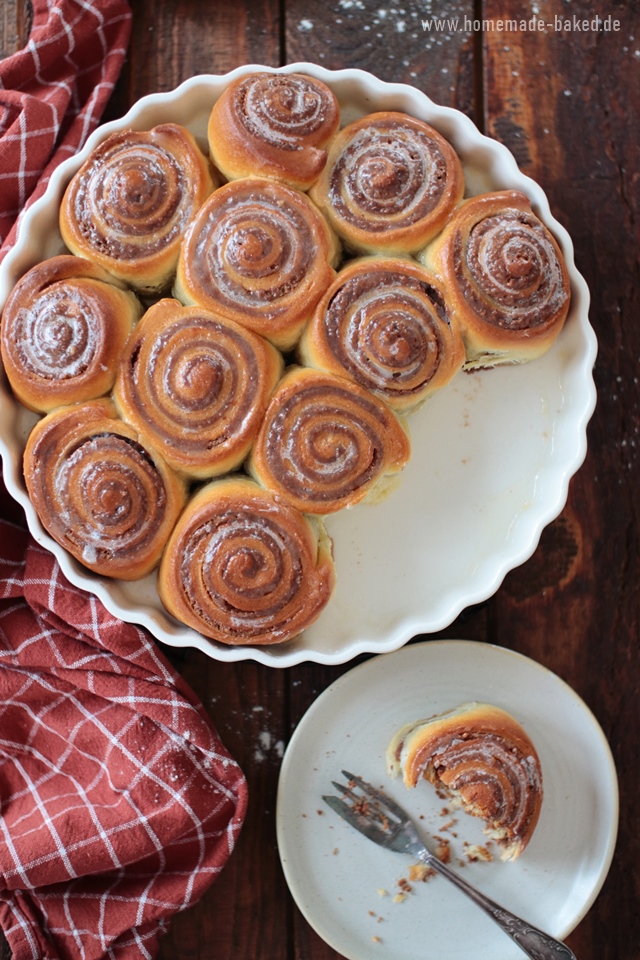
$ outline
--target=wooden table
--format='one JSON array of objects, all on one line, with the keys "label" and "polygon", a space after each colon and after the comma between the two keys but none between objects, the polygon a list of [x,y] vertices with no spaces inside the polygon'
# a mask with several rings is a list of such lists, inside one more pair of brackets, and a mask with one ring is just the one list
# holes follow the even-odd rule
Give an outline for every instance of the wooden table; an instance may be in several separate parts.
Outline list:
[{"label": "wooden table", "polygon": [[[438,636],[491,642],[529,655],[564,678],[593,710],[610,742],[619,773],[621,800],[619,840],[611,871],[595,904],[567,941],[580,960],[637,960],[640,956],[640,833],[636,793],[640,782],[640,663],[638,637],[640,582],[638,540],[640,425],[637,188],[638,155],[637,126],[640,23],[632,2],[475,0],[332,0],[318,4],[308,0],[180,0],[133,0],[133,29],[129,58],[104,119],[119,117],[139,96],[168,89],[198,73],[223,73],[238,65],[313,61],[330,68],[361,67],[385,80],[409,82],[441,104],[455,106],[470,116],[481,130],[508,145],[521,165],[547,192],[554,214],[568,229],[575,243],[577,266],[589,283],[592,299],[591,319],[600,343],[595,375],[600,400],[588,430],[589,451],[585,463],[571,483],[566,509],[544,532],[533,558],[509,574],[492,600],[468,610]],[[159,951],[161,959],[328,960],[339,956],[309,928],[291,899],[279,864],[275,832],[275,803],[281,751],[300,718],[318,694],[353,664],[332,668],[309,664],[279,671],[250,662],[223,665],[192,649],[171,657],[205,703],[223,739],[246,773],[250,788],[250,808],[239,844],[225,871],[201,902],[174,922]],[[29,9],[26,0],[4,0],[0,28],[0,53],[7,54],[23,45],[29,29]],[[538,11],[548,24],[558,16],[574,30],[475,30],[468,20],[529,20]],[[619,21],[618,31],[575,30],[574,14],[590,20],[597,15]],[[441,31],[420,21],[456,19]]]}]

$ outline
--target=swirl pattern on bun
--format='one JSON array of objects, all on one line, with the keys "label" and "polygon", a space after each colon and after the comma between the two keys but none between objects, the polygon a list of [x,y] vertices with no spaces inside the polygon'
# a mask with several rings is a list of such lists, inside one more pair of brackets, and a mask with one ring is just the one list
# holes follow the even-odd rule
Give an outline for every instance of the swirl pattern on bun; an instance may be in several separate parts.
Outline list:
[{"label": "swirl pattern on bun", "polygon": [[326,146],[338,130],[340,114],[337,98],[330,88],[320,80],[299,74],[276,74],[260,72],[237,79],[229,85],[213,107],[208,126],[208,137],[211,156],[218,169],[230,180],[251,176],[263,176],[277,179],[301,190],[307,190],[320,174],[327,161]]},{"label": "swirl pattern on bun", "polygon": [[542,774],[538,755],[530,737],[510,713],[490,704],[471,702],[439,715],[405,725],[393,737],[387,749],[387,765],[391,777],[402,775],[406,787],[414,787],[423,778],[446,789],[455,800],[459,800],[467,812],[486,821],[485,833],[499,844],[503,860],[516,859],[529,843],[538,821],[543,797]]},{"label": "swirl pattern on bun", "polygon": [[422,258],[446,283],[452,315],[465,341],[468,367],[493,366],[502,363],[519,363],[539,357],[553,344],[564,324],[570,305],[570,287],[568,274],[560,248],[549,231],[533,212],[529,198],[517,191],[502,191],[472,197],[460,206],[437,239],[424,251]]},{"label": "swirl pattern on bun", "polygon": [[201,489],[188,504],[171,537],[160,567],[158,586],[160,597],[170,613],[205,636],[223,643],[253,645],[279,643],[292,639],[315,621],[330,599],[335,583],[331,544],[322,524],[308,518],[247,478],[238,476],[214,481]]},{"label": "swirl pattern on bun", "polygon": [[447,384],[461,368],[466,357],[460,333],[451,324],[447,310],[445,292],[439,279],[430,272],[407,259],[371,257],[352,261],[340,272],[320,302],[299,343],[299,356],[305,365],[350,378],[374,393],[398,411],[409,412],[438,389]]},{"label": "swirl pattern on bun", "polygon": [[249,471],[259,482],[303,511],[312,514],[329,514],[358,502],[373,491],[384,478],[403,469],[410,456],[409,440],[398,419],[384,403],[358,385],[340,377],[301,367],[287,371],[275,391],[256,439],[249,461]]},{"label": "swirl pattern on bun", "polygon": [[46,413],[60,406],[97,398],[109,392],[114,382],[119,361],[126,342],[142,311],[142,306],[134,294],[99,266],[79,257],[61,255],[44,261],[27,272],[9,295],[2,314],[1,340],[2,358],[6,374],[15,395],[28,409]]},{"label": "swirl pattern on bun", "polygon": [[129,580],[142,578],[156,566],[168,537],[184,504],[186,495],[184,485],[165,464],[160,456],[143,445],[134,431],[116,417],[112,402],[107,398],[57,409],[38,422],[29,435],[24,456],[24,473],[29,496],[43,525],[52,537],[89,569],[106,576]]},{"label": "swirl pattern on bun", "polygon": [[464,176],[459,157],[446,139],[426,123],[400,112],[381,112],[368,115],[342,129],[332,142],[326,167],[310,193],[348,248],[363,253],[416,253],[438,233],[464,193]]},{"label": "swirl pattern on bun", "polygon": [[185,240],[179,259],[174,293],[181,302],[203,306],[265,337],[282,349],[292,348],[323,293],[335,276],[332,266],[338,255],[337,243],[324,219],[305,194],[274,181],[252,178],[233,182],[220,187],[202,207]]},{"label": "swirl pattern on bun", "polygon": [[139,324],[129,344],[119,371],[113,398],[121,416],[162,453],[167,463],[178,472],[193,478],[216,476],[237,468],[248,453],[282,369],[282,356],[268,342],[230,321],[222,319],[199,307],[183,307],[176,300],[164,299],[150,308]]},{"label": "swirl pattern on bun", "polygon": [[161,291],[171,282],[185,230],[214,186],[209,163],[190,132],[178,124],[166,123],[147,131],[122,131],[111,135],[94,150],[69,183],[60,208],[60,228],[64,242],[74,254],[92,260],[142,293],[152,294]]}]

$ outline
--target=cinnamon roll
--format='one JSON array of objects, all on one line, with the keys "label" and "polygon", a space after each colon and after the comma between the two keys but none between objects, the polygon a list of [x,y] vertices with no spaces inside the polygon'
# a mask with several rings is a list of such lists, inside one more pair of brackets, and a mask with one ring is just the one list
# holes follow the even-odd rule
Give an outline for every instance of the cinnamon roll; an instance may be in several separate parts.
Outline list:
[{"label": "cinnamon roll", "polygon": [[226,644],[260,645],[284,642],[296,636],[316,620],[330,599],[335,581],[331,544],[322,524],[305,516],[247,478],[238,476],[214,481],[201,489],[188,504],[171,537],[160,566],[158,588],[162,602],[177,619],[208,637]]},{"label": "cinnamon roll", "polygon": [[113,385],[119,360],[127,340],[142,311],[142,306],[135,295],[100,267],[80,257],[61,255],[44,261],[27,272],[9,295],[2,314],[1,343],[3,365],[14,394],[29,409],[39,412],[47,412],[57,407],[96,398],[108,393]]},{"label": "cinnamon roll", "polygon": [[302,190],[307,190],[317,178],[324,167],[327,159],[326,147],[339,128],[340,110],[337,99],[329,87],[320,80],[298,74],[277,74],[258,72],[239,78],[229,85],[213,107],[208,126],[209,149],[214,163],[228,180],[251,176],[263,176],[277,179]]},{"label": "cinnamon roll", "polygon": [[174,294],[183,303],[203,306],[264,336],[281,349],[288,349],[294,345],[322,294],[336,275],[331,265],[338,256],[337,242],[322,216],[304,194],[277,182],[264,179],[236,180],[219,188],[202,207],[183,244],[178,265]]},{"label": "cinnamon roll", "polygon": [[396,410],[408,412],[446,383],[461,369],[465,359],[464,347],[459,332],[450,324],[443,285],[432,273],[407,259],[370,257],[352,261],[340,272],[320,302],[299,343],[299,355],[305,365],[350,378],[376,394]]},{"label": "cinnamon roll", "polygon": [[381,112],[368,115],[346,126],[332,141],[327,166],[309,193],[349,249],[364,253],[413,253],[418,251],[441,230],[449,216],[462,197],[464,189],[464,176],[459,157],[446,139],[426,123],[400,112]]},{"label": "cinnamon roll", "polygon": [[149,573],[158,562],[166,541],[185,502],[185,486],[164,463],[159,455],[142,445],[135,431],[118,419],[111,400],[105,398],[58,409],[35,424],[28,439],[24,457],[24,472],[28,493],[42,524],[53,538],[88,568],[102,575],[127,580],[137,579]]},{"label": "cinnamon roll", "polygon": [[387,765],[391,776],[402,774],[405,786],[414,788],[422,777],[445,789],[469,813],[486,821],[485,833],[499,844],[502,860],[512,860],[519,856],[528,844],[538,821],[543,795],[540,761],[532,741],[519,723],[507,712],[490,704],[473,702],[464,704],[451,711],[406,725],[393,737],[387,750]]},{"label": "cinnamon roll", "polygon": [[410,456],[409,440],[398,419],[384,403],[368,391],[346,379],[299,366],[286,372],[273,396],[258,434],[248,464],[250,472],[259,482],[303,511],[312,514],[329,514],[363,500],[386,476],[402,471]]},{"label": "cinnamon roll", "polygon": [[519,363],[534,359],[548,350],[559,334],[567,315],[570,302],[570,287],[568,273],[559,247],[552,235],[533,212],[528,197],[517,191],[500,191],[471,198],[461,205],[438,238],[423,252],[422,260],[441,275],[446,285],[452,316],[461,331],[465,343],[468,367],[493,366],[504,363]]},{"label": "cinnamon roll", "polygon": [[200,150],[192,134],[179,124],[166,123],[147,131],[124,131],[112,134],[96,148],[71,180],[64,195],[60,211],[60,228],[64,242],[73,253],[94,261],[142,293],[153,294],[165,289],[175,271],[180,246],[185,230],[214,186],[208,160]]},{"label": "cinnamon roll", "polygon": [[175,300],[163,299],[149,309],[139,324],[127,347],[115,386],[114,398],[119,414],[161,452],[167,463],[178,472],[193,478],[212,477],[236,468],[247,455],[264,414],[271,394],[282,372],[283,361],[278,351],[262,338],[199,307],[183,307]]}]

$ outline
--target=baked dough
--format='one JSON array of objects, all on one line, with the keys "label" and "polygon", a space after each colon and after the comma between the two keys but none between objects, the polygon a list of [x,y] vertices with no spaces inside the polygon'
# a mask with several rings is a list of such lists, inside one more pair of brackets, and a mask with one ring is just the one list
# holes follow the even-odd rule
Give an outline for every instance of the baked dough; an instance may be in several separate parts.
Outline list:
[{"label": "baked dough", "polygon": [[143,577],[155,567],[186,498],[185,486],[156,452],[144,446],[134,430],[118,419],[111,399],[104,398],[55,410],[36,424],[29,435],[24,456],[24,475],[30,499],[44,527],[54,539],[85,566],[104,576],[132,580]]},{"label": "baked dough", "polygon": [[331,597],[335,582],[331,543],[321,522],[308,518],[248,478],[237,475],[211,482],[195,494],[179,520],[167,546],[159,571],[158,592],[168,611],[179,620],[208,637],[226,644],[260,645],[285,642],[295,637],[317,619]]},{"label": "baked dough", "polygon": [[485,833],[499,844],[502,860],[513,860],[521,854],[531,839],[539,817],[543,794],[540,761],[531,739],[515,718],[507,711],[486,703],[470,702],[445,713],[409,724],[401,728],[392,739],[387,750],[387,767],[392,778],[401,775],[407,788],[415,787],[422,778],[447,790],[470,814],[486,821]]},{"label": "baked dough", "polygon": [[445,138],[429,125],[404,113],[388,111],[370,114],[344,127],[332,142],[326,167],[310,193],[348,249],[360,253],[404,254],[417,252],[442,229],[448,217],[463,196],[464,176],[461,163],[455,151]]},{"label": "baked dough", "polygon": [[96,148],[70,181],[62,201],[60,212],[60,228],[63,240],[71,252],[95,262],[143,294],[161,293],[171,282],[185,230],[206,198],[215,186],[209,162],[188,130],[178,124],[166,123],[147,131],[122,131],[111,135]]},{"label": "baked dough", "polygon": [[195,479],[217,476],[237,468],[247,455],[283,367],[283,359],[279,352],[265,340],[231,321],[223,319],[200,307],[184,307],[175,299],[163,299],[149,309],[138,325],[123,356],[113,394],[119,414],[146,440],[161,451],[166,462],[179,473]]},{"label": "baked dough", "polygon": [[300,340],[297,353],[303,364],[353,380],[374,393],[397,411],[407,413],[450,381],[461,368],[465,360],[464,346],[457,328],[452,326],[448,313],[445,290],[440,280],[420,265],[404,258],[367,257],[353,260],[342,269],[319,303]]},{"label": "baked dough", "polygon": [[97,398],[109,392],[113,385],[123,349],[144,308],[136,296],[101,267],[84,259],[69,255],[62,255],[40,262],[24,275],[9,295],[2,313],[1,340],[3,365],[14,394],[28,409],[45,413],[61,406]]},{"label": "baked dough", "polygon": [[274,180],[251,178],[234,181],[219,188],[202,207],[184,242],[178,264],[174,294],[182,303],[200,305],[265,337],[285,351],[295,344],[321,296],[336,275],[333,269],[339,255],[339,244],[323,217],[306,195]]},{"label": "baked dough", "polygon": [[214,163],[228,180],[254,176],[274,178],[304,191],[310,187],[325,166],[327,158],[326,147],[339,128],[340,108],[336,97],[330,88],[320,80],[299,74],[277,74],[258,72],[241,77],[229,84],[212,109],[208,126],[209,149]]},{"label": "baked dough", "polygon": [[386,478],[401,471],[410,457],[409,439],[399,420],[387,406],[370,392],[344,378],[301,367],[290,367],[274,393],[255,441],[248,464],[250,473],[263,485],[304,512],[323,515],[354,505],[377,490]]},{"label": "baked dough", "polygon": [[459,328],[466,347],[466,367],[489,367],[507,363],[522,363],[539,357],[551,347],[563,326],[570,306],[570,287],[568,274],[560,248],[550,232],[534,213],[528,198],[518,191],[502,191],[477,196],[465,201],[451,218],[440,235],[422,254],[422,261],[443,278],[452,317]]}]

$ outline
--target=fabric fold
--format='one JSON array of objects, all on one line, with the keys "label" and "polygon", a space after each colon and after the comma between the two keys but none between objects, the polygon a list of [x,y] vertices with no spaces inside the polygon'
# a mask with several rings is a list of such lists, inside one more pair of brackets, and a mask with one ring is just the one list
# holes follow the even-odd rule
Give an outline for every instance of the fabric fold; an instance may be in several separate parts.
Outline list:
[{"label": "fabric fold", "polygon": [[[15,960],[135,960],[152,958],[173,914],[194,904],[222,870],[233,849],[246,812],[247,788],[243,773],[222,744],[201,703],[145,631],[114,618],[95,597],[68,583],[55,559],[20,528],[0,520],[0,921]],[[123,64],[131,28],[131,11],[124,0],[33,0],[33,24],[26,47],[0,63],[0,261],[13,246],[22,213],[43,193],[57,165],[80,149],[101,117]]]},{"label": "fabric fold", "polygon": [[31,32],[25,48],[0,61],[0,262],[15,242],[16,220],[44,191],[53,171],[61,161],[75,154],[98,123],[120,72],[126,54],[131,28],[131,11],[124,0],[33,0],[33,19]]},{"label": "fabric fold", "polygon": [[172,915],[196,902],[219,873],[231,853],[244,818],[247,794],[243,773],[221,743],[200,702],[144,631],[112,617],[96,598],[70,585],[52,555],[35,544],[25,532],[2,522],[0,570],[0,919],[16,959],[28,958],[153,957],[157,938]]}]

